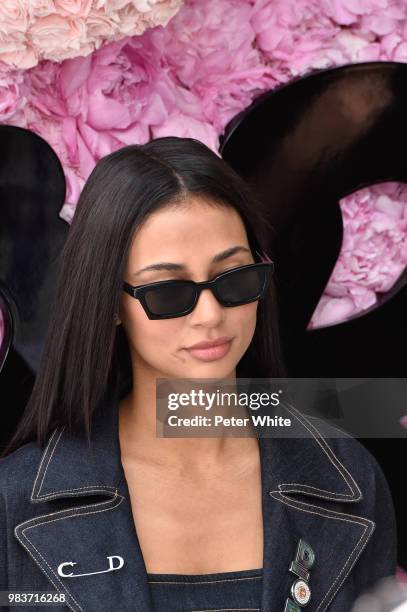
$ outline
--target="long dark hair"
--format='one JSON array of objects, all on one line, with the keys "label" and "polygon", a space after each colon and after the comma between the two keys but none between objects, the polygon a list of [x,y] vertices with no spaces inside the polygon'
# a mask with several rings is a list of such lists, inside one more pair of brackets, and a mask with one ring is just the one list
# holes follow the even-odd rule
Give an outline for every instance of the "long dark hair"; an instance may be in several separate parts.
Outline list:
[{"label": "long dark hair", "polygon": [[[123,275],[134,232],[151,213],[177,203],[185,205],[191,196],[202,196],[208,204],[230,206],[237,210],[245,226],[252,253],[262,250],[273,259],[270,242],[272,230],[263,215],[260,204],[253,190],[222,158],[201,142],[192,138],[164,137],[152,140],[145,144],[126,146],[102,158],[96,165],[82,190],[61,256],[59,276],[38,373],[28,402],[16,431],[3,453],[7,454],[23,443],[34,439],[43,449],[53,428],[63,425],[70,431],[85,431],[89,437],[92,416],[103,399],[131,385],[131,360],[123,326],[114,324],[114,314],[119,312]],[[272,278],[268,295],[258,304],[256,329],[250,346],[236,367],[236,377],[260,378],[286,375],[280,344],[276,286],[276,279]]]}]

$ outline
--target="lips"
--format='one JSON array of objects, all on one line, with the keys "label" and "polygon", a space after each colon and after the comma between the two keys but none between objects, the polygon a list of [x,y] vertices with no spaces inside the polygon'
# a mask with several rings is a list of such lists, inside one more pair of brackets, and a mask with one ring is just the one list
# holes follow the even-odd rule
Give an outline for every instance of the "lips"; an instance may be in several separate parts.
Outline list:
[{"label": "lips", "polygon": [[216,341],[199,343],[198,346],[206,343],[206,348],[196,348],[197,344],[185,350],[187,350],[191,357],[200,361],[208,362],[222,359],[224,357],[229,353],[233,340],[233,338],[222,337],[222,339],[217,339]]},{"label": "lips", "polygon": [[186,347],[188,350],[193,349],[207,349],[212,348],[216,346],[222,345],[228,342],[233,338],[225,336],[224,337],[220,337],[212,341],[203,341],[188,347]]}]

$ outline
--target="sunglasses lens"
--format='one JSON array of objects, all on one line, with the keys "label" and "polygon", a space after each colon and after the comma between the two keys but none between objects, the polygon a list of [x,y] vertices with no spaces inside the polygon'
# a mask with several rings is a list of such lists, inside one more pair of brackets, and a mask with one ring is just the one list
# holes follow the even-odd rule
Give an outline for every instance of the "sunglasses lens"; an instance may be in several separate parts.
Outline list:
[{"label": "sunglasses lens", "polygon": [[[271,269],[263,264],[250,265],[240,270],[232,271],[220,277],[215,281],[216,287],[216,294],[220,303],[225,306],[238,306],[261,298],[266,287]],[[169,281],[168,283],[146,290],[144,294],[144,300],[150,312],[158,317],[168,318],[176,316],[181,316],[193,307],[196,297],[196,288],[188,282],[176,281]]]},{"label": "sunglasses lens", "polygon": [[260,296],[265,285],[266,277],[266,271],[264,267],[245,269],[231,273],[218,281],[217,286],[218,292],[225,305],[242,304],[254,300]]},{"label": "sunglasses lens", "polygon": [[183,312],[188,309],[194,301],[195,293],[194,288],[187,284],[178,283],[171,285],[158,287],[150,290],[145,293],[145,300],[150,311],[156,315],[169,315]]}]

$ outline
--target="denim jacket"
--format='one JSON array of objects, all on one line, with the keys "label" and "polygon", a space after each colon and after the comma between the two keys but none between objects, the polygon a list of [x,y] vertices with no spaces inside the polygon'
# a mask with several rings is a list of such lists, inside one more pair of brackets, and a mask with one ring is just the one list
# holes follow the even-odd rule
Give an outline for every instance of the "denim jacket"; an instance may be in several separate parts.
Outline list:
[{"label": "denim jacket", "polygon": [[[43,451],[33,441],[25,444],[0,461],[0,590],[61,591],[66,601],[57,609],[90,612],[111,611],[154,612],[146,570],[133,519],[128,488],[121,461],[118,428],[118,401],[106,403],[93,422],[90,446],[81,434],[69,434],[62,426],[54,430]],[[299,579],[288,569],[294,559],[299,539],[305,540],[314,550],[315,562],[309,573],[310,601],[301,609],[305,612],[349,612],[357,596],[383,578],[396,572],[396,525],[392,499],[386,480],[377,462],[359,441],[350,436],[336,437],[338,430],[321,419],[302,414],[290,404],[280,403],[282,416],[290,417],[299,437],[259,437],[261,465],[263,522],[264,530],[262,612],[283,612],[291,609],[287,604],[293,582]],[[33,610],[27,606],[18,609]]]}]

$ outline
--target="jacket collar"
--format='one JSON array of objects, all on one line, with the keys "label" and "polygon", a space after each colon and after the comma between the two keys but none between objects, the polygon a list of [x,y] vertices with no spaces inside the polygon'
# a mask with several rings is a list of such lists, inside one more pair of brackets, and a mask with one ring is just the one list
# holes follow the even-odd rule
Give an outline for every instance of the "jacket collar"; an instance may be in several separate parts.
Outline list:
[{"label": "jacket collar", "polygon": [[105,401],[93,421],[89,444],[84,433],[76,434],[70,434],[62,427],[55,429],[51,436],[42,456],[31,493],[31,500],[34,504],[60,498],[84,496],[91,494],[111,496],[118,492],[120,482],[123,482],[124,474],[122,468],[120,453],[118,414],[119,402],[116,397],[113,402]]},{"label": "jacket collar", "polygon": [[[124,474],[121,463],[118,421],[118,399],[112,402],[105,402],[94,421],[90,446],[82,434],[70,435],[62,428],[56,429],[51,436],[40,463],[31,494],[31,501],[35,503],[66,497],[94,494],[124,493]],[[291,405],[285,402],[280,404],[281,408],[273,413],[291,419],[291,426],[286,437],[258,437],[262,461],[264,465],[265,487],[278,492],[293,493],[302,493],[328,500],[355,502],[363,498],[358,485],[350,473],[334,453],[321,433],[312,422],[312,418],[306,417]],[[272,428],[264,428],[272,435]],[[305,451],[308,461],[303,460]],[[259,435],[262,427],[258,427]]]},{"label": "jacket collar", "polygon": [[[42,456],[31,492],[31,502],[35,504],[65,499],[65,509],[34,517],[14,527],[16,537],[55,587],[66,594],[69,607],[73,610],[92,610],[98,607],[97,602],[120,603],[123,610],[136,610],[143,612],[153,612],[145,565],[134,525],[128,488],[121,461],[118,422],[118,398],[112,402],[106,402],[94,420],[90,445],[82,435],[70,435],[62,428],[57,428],[51,436]],[[292,426],[289,437],[258,437],[261,463],[264,542],[262,612],[283,612],[285,603],[296,576],[288,571],[300,538],[305,539],[315,550],[316,562],[310,573],[311,601],[306,608],[307,612],[322,612],[326,610],[355,563],[374,530],[374,522],[367,518],[339,512],[337,502],[359,502],[363,496],[356,481],[331,448],[310,417],[306,417],[288,403],[281,403],[275,414],[291,419]],[[107,567],[107,557],[118,554],[125,562],[121,569],[104,573],[102,566]],[[93,574],[81,577],[67,577],[59,575],[57,569],[62,562],[74,563],[67,572]],[[331,557],[332,546],[336,546],[336,556]],[[91,500],[79,501],[84,496],[92,496]]]}]

